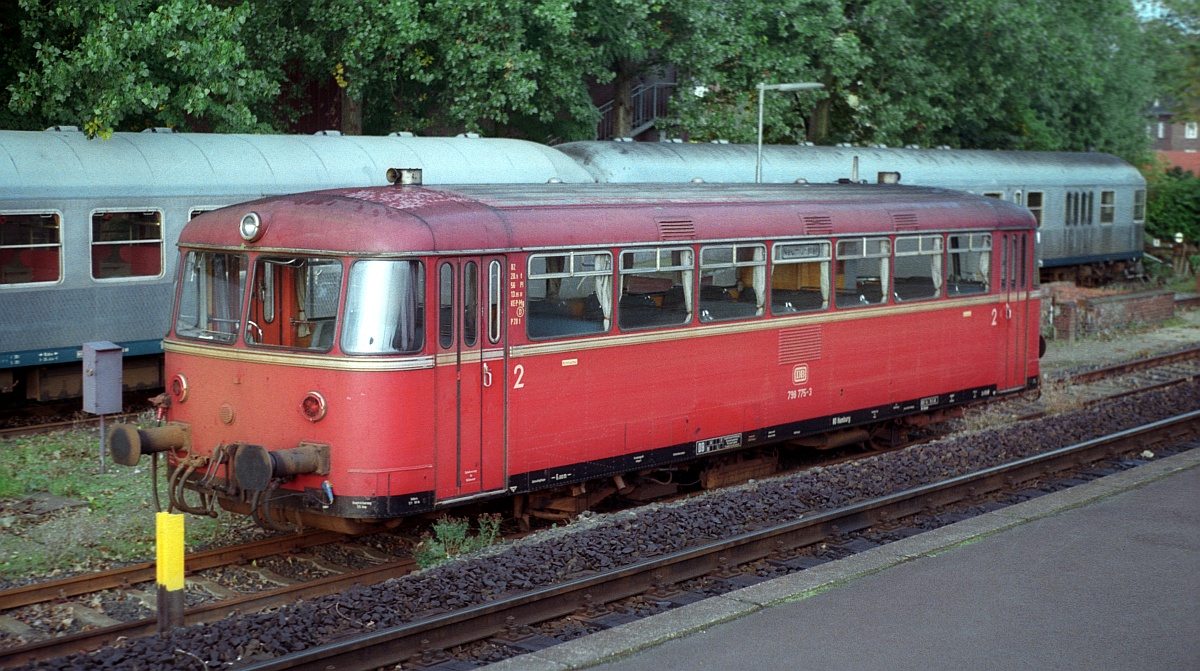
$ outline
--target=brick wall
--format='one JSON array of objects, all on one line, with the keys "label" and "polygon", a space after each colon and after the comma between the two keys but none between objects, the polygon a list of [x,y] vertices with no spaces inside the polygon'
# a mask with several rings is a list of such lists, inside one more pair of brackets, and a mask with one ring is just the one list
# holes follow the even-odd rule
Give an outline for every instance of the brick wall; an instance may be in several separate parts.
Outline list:
[{"label": "brick wall", "polygon": [[1175,313],[1175,297],[1173,292],[1168,290],[1158,290],[1127,294],[1090,295],[1072,287],[1059,287],[1047,285],[1050,290],[1050,298],[1043,300],[1043,333],[1048,339],[1073,340],[1081,337],[1098,335],[1127,328],[1136,325],[1158,324],[1173,318]]}]

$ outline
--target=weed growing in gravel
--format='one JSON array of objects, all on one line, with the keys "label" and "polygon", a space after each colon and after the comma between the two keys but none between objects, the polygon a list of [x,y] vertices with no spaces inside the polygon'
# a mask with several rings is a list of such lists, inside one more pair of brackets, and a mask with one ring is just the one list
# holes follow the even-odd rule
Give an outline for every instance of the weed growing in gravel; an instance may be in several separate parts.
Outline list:
[{"label": "weed growing in gravel", "polygon": [[420,568],[428,568],[494,544],[498,541],[501,516],[485,514],[477,519],[478,534],[472,535],[469,529],[470,523],[468,519],[445,516],[433,524],[433,536],[426,532],[412,554]]}]

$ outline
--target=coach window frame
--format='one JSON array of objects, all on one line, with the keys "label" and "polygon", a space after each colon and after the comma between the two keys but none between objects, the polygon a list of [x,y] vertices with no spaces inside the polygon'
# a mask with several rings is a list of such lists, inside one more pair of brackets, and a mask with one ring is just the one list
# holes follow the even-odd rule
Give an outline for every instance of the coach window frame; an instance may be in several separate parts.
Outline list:
[{"label": "coach window frame", "polygon": [[[694,299],[701,323],[762,318],[766,312],[767,276],[766,242],[753,241],[701,245],[699,251],[697,280],[699,285]],[[732,271],[733,284],[716,284],[717,274]],[[728,259],[712,257],[725,250],[730,252]],[[713,280],[706,288],[705,281],[706,273],[710,273]],[[753,303],[753,313],[747,314],[746,303]],[[745,294],[747,289],[753,290],[753,295]],[[750,258],[745,258],[744,252],[750,252]],[[718,286],[722,291],[716,292]],[[730,293],[730,289],[737,293]]]},{"label": "coach window frame", "polygon": [[[614,274],[613,251],[608,248],[590,248],[530,253],[526,261],[526,285],[525,334],[530,341],[556,340],[601,335],[612,331]],[[552,323],[568,324],[567,331],[534,334],[535,329]],[[564,287],[573,292],[582,291],[590,278],[592,283],[590,290],[577,296],[573,295],[563,298]],[[544,281],[543,295],[535,299],[534,292],[540,281]],[[562,260],[562,268],[551,269],[551,264],[550,259]],[[599,323],[599,329],[581,329],[579,325]],[[535,265],[542,261],[544,270],[535,271]],[[588,299],[594,297],[597,305],[590,305]],[[574,288],[566,280],[575,280]],[[589,257],[592,267],[587,267]]]},{"label": "coach window frame", "polygon": [[1134,223],[1144,223],[1146,212],[1146,189],[1135,189],[1134,194],[1133,219]]},{"label": "coach window frame", "polygon": [[[92,210],[89,216],[89,264],[91,280],[98,282],[124,282],[149,281],[163,277],[165,270],[165,236],[166,217],[163,208],[152,207],[146,208],[127,207],[123,208],[101,208]],[[117,248],[123,246],[134,249],[140,246],[148,247],[155,244],[157,249],[158,272],[153,274],[131,274],[135,264],[133,260],[121,259],[120,264],[130,269],[130,275],[97,276],[97,247],[110,247]],[[154,214],[157,218],[158,237],[137,239],[133,238],[126,240],[107,240],[97,241],[97,216],[117,214],[136,215]],[[144,223],[134,222],[132,226],[144,226]],[[113,255],[111,251],[107,256],[110,260]],[[112,263],[106,259],[99,263]],[[115,255],[120,256],[119,249]]]},{"label": "coach window frame", "polygon": [[[3,231],[0,229],[0,290],[10,287],[44,286],[61,283],[65,279],[64,256],[64,247],[62,239],[62,226],[63,216],[60,210],[13,210],[0,212],[0,226],[6,226],[8,217],[26,217],[53,218],[57,241],[53,243],[33,242],[34,234],[30,230],[30,242],[23,244],[10,243],[5,245]],[[51,280],[34,280],[35,267],[20,258],[25,251],[56,249],[55,257],[57,266],[56,277]],[[6,278],[9,272],[25,274],[15,266],[27,269],[31,279],[24,281],[8,282]],[[4,250],[12,250],[12,259],[2,259]]]},{"label": "coach window frame", "polygon": [[[1035,191],[1031,190],[1026,192],[1025,197],[1025,206],[1033,215],[1035,219],[1037,227],[1041,227],[1043,222],[1045,202],[1045,191]],[[1036,204],[1034,203],[1036,195]]]},{"label": "coach window frame", "polygon": [[[345,277],[345,296],[341,310],[338,341],[342,353],[353,356],[412,355],[424,351],[428,320],[426,308],[426,264],[422,258],[369,258],[352,259]],[[387,334],[387,338],[368,338],[364,346],[363,332],[370,333],[373,328],[376,334]],[[402,267],[397,265],[385,272],[385,264],[408,264]],[[375,271],[371,276],[365,276],[371,270]],[[370,288],[360,288],[369,283]]]},{"label": "coach window frame", "polygon": [[[178,288],[173,312],[172,331],[176,337],[224,345],[233,345],[242,337],[243,330],[242,325],[249,310],[246,300],[246,292],[249,287],[253,263],[247,253],[230,250],[185,249],[181,255],[177,277]],[[231,270],[227,264],[223,270],[225,283],[232,276],[240,277],[236,284],[237,291],[229,291],[226,285],[222,300],[214,291],[213,282],[214,277],[213,261],[219,256],[225,257],[226,263],[231,259],[236,259],[240,265],[239,270]],[[196,313],[192,315],[184,313],[185,303],[191,304],[191,287],[195,287],[194,301]],[[197,283],[196,278],[199,274],[194,266],[197,259],[204,263],[203,283]],[[213,325],[227,325],[229,331],[224,333],[220,328],[209,328]],[[191,317],[195,323],[181,325],[181,320]],[[202,305],[204,310],[204,327],[200,325]]]},{"label": "coach window frame", "polygon": [[[684,326],[692,322],[695,311],[694,279],[695,275],[695,251],[693,247],[685,245],[624,248],[619,251],[618,260],[616,315],[618,328],[622,331],[639,331],[648,329]],[[670,286],[661,291],[630,291],[635,276],[645,280],[644,284],[656,281],[671,282]],[[676,287],[681,291],[682,314],[672,309],[673,304],[669,304],[668,297],[674,298]],[[639,314],[653,319],[640,323],[626,321]],[[679,314],[680,318],[673,321],[663,321],[658,318]],[[678,273],[678,278],[666,276]]]},{"label": "coach window frame", "polygon": [[1116,194],[1116,190],[1102,190],[1100,200],[1099,224],[1104,225],[1111,225],[1115,223]]},{"label": "coach window frame", "polygon": [[[837,239],[835,243],[833,301],[834,307],[840,309],[851,309],[887,305],[890,294],[888,283],[890,278],[891,238],[887,236],[850,236]],[[852,262],[870,261],[877,260],[879,272],[877,276],[867,275],[861,276],[867,280],[876,279],[879,283],[879,301],[868,301],[863,287],[870,287],[859,282],[857,272],[855,276],[855,287],[853,291],[839,288],[847,274],[847,270]],[[839,300],[839,296],[847,296],[847,303],[843,304]],[[861,245],[858,251],[851,250],[851,245]],[[857,301],[851,302],[856,295]]]},{"label": "coach window frame", "polygon": [[[784,316],[827,311],[832,303],[832,283],[830,275],[833,264],[833,242],[827,239],[811,240],[776,240],[772,245],[769,290],[770,313],[774,316]],[[798,299],[802,296],[789,293],[808,291],[804,284],[805,280],[803,276],[810,273],[798,267],[818,264],[818,290],[821,303],[819,307],[798,308],[789,300],[780,301],[776,298],[791,296]],[[777,283],[795,279],[791,283],[796,289],[777,289]],[[789,272],[795,267],[795,278],[785,278],[776,274],[785,269]],[[816,251],[814,255],[800,255],[784,258],[789,249],[798,250],[794,253],[808,254],[810,250]]]},{"label": "coach window frame", "polygon": [[[897,235],[892,241],[893,261],[891,267],[892,277],[891,284],[892,296],[899,304],[938,299],[942,296],[943,290],[945,245],[942,234]],[[906,261],[906,267],[908,259],[919,259],[928,256],[929,268],[925,275],[932,282],[933,294],[908,297],[902,294],[899,273],[901,269],[901,258]],[[924,265],[914,264],[915,268],[925,270]],[[915,243],[915,249],[908,248]],[[905,276],[905,280],[914,279]],[[926,279],[917,275],[921,279]]]}]

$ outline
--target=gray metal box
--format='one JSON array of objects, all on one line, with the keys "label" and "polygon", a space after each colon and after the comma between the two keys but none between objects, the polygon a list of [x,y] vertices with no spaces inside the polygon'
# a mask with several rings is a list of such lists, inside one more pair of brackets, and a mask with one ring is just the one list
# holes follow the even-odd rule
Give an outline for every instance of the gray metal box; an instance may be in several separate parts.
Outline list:
[{"label": "gray metal box", "polygon": [[119,413],[122,409],[122,374],[123,352],[121,347],[109,341],[83,343],[83,411],[100,415]]}]

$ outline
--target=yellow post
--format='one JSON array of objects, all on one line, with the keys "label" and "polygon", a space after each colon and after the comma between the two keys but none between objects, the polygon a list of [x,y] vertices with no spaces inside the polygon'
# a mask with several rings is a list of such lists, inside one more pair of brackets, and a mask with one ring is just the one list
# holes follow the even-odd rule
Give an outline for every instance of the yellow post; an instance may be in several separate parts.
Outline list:
[{"label": "yellow post", "polygon": [[172,628],[182,626],[183,622],[185,575],[185,566],[184,515],[165,512],[158,512],[156,518],[157,546],[156,550],[157,602],[157,632],[162,633]]}]

